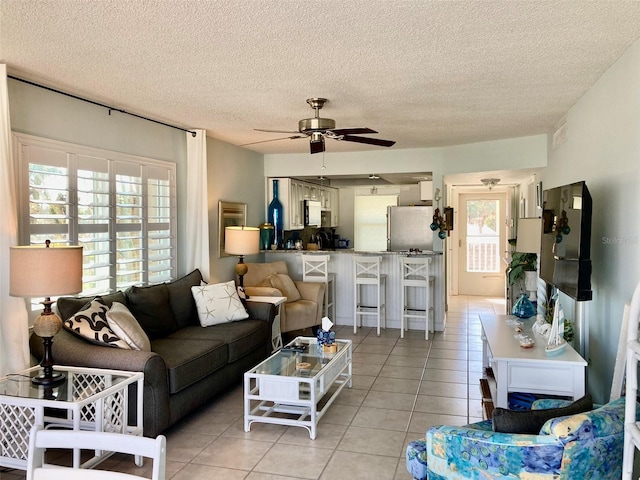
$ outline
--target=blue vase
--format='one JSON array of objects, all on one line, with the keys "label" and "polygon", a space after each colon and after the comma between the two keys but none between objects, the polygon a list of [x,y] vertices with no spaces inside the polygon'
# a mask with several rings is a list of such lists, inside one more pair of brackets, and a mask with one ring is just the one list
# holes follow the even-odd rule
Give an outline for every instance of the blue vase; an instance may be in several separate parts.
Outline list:
[{"label": "blue vase", "polygon": [[536,315],[536,310],[534,306],[525,293],[522,293],[519,299],[514,306],[512,310],[512,314],[520,318],[525,319]]},{"label": "blue vase", "polygon": [[277,245],[279,249],[284,247],[284,209],[282,204],[279,200],[279,180],[273,179],[273,198],[268,207],[268,216],[267,221],[274,226],[274,233],[273,244]]}]

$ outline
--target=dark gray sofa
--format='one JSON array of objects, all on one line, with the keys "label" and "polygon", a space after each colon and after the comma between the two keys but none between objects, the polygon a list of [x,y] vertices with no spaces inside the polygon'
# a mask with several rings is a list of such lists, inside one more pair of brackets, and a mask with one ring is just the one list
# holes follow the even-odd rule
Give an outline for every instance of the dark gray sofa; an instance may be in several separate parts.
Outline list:
[{"label": "dark gray sofa", "polygon": [[[151,352],[96,345],[63,329],[53,339],[53,356],[56,364],[144,372],[143,426],[145,436],[154,437],[193,411],[229,388],[240,383],[244,373],[269,355],[271,351],[271,329],[276,309],[269,303],[247,302],[248,319],[206,327],[200,325],[190,287],[200,285],[202,278],[200,272],[196,270],[187,276],[170,283],[145,287],[132,287],[124,291],[100,297],[109,307],[114,301],[126,304],[150,338]],[[95,297],[65,297],[58,299],[57,306],[63,320],[77,312]],[[42,340],[34,334],[30,340],[31,351],[39,361],[42,357]],[[130,415],[135,412],[135,398],[130,398]]]}]

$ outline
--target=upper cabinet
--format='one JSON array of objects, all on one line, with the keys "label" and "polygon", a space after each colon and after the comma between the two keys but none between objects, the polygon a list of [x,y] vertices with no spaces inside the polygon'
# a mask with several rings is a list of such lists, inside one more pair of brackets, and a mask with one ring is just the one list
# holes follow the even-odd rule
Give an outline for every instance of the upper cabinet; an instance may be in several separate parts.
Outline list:
[{"label": "upper cabinet", "polygon": [[267,179],[267,196],[265,209],[266,209],[273,198],[273,180],[278,180],[279,199],[284,208],[284,230],[300,230],[304,228],[304,200],[311,200],[320,201],[322,211],[330,211],[330,223],[329,227],[338,227],[338,218],[339,196],[337,188],[317,185],[289,178],[281,177]]}]

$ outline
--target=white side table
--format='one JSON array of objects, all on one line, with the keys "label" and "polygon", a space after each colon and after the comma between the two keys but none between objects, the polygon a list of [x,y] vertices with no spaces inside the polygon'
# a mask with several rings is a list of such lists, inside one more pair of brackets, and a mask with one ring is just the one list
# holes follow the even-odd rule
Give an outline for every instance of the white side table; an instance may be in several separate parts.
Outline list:
[{"label": "white side table", "polygon": [[282,341],[280,320],[281,318],[281,306],[287,299],[287,297],[258,296],[250,296],[246,301],[255,302],[270,303],[276,306],[276,313],[272,327],[272,346],[274,351],[281,349],[283,345]]},{"label": "white side table", "polygon": [[[41,368],[37,366],[16,374],[0,378],[0,466],[26,470],[30,430],[34,424],[60,426],[78,431],[84,430],[143,436],[143,387],[144,376],[142,372],[134,372],[56,365],[55,370],[66,373],[66,380],[61,385],[49,388],[32,384],[31,378],[41,372]],[[73,468],[91,468],[109,456],[112,452],[96,451],[94,456],[82,463],[80,450],[76,448],[73,452]],[[136,407],[137,419],[134,425],[128,421],[129,395],[129,385],[136,385],[137,391]],[[136,464],[142,467],[142,456],[136,456]],[[50,411],[57,411],[58,415],[52,415]]]}]

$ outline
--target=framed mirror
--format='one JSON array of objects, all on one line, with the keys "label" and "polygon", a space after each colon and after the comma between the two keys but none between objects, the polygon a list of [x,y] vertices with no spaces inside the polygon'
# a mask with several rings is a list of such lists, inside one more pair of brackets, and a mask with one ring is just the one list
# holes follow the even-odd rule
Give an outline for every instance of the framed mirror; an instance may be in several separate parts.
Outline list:
[{"label": "framed mirror", "polygon": [[225,250],[225,228],[229,226],[239,226],[246,225],[247,211],[247,204],[243,203],[239,203],[219,201],[219,257],[224,257],[229,256]]}]

